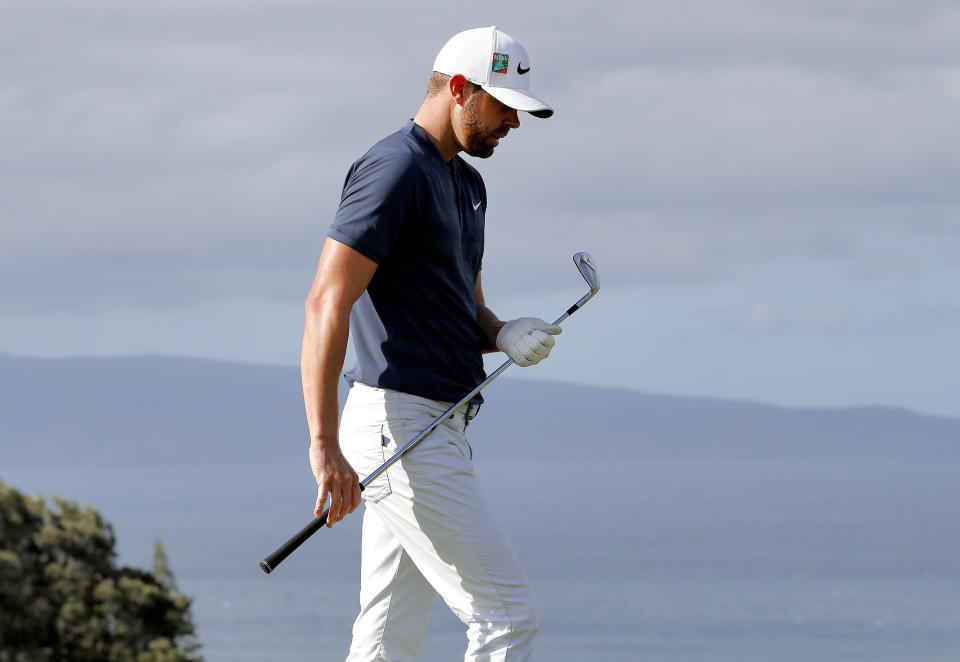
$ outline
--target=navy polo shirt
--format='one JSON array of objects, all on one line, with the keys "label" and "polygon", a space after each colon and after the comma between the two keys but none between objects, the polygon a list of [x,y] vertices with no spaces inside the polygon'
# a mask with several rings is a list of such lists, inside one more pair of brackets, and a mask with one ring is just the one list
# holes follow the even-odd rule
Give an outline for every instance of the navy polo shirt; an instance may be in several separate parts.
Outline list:
[{"label": "navy polo shirt", "polygon": [[484,379],[482,352],[487,337],[477,319],[473,293],[482,264],[486,191],[480,174],[457,155],[448,164],[422,128],[412,122],[376,144],[348,170],[341,201],[328,236],[360,252],[379,264],[371,283],[352,309],[350,323],[358,364],[345,375],[350,380],[442,401],[457,402]]}]

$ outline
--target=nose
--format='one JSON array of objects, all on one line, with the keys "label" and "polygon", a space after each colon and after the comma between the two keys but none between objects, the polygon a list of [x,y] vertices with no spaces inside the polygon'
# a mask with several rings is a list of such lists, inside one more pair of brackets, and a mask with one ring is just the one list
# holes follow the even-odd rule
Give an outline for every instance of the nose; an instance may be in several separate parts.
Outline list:
[{"label": "nose", "polygon": [[506,125],[514,129],[519,128],[520,124],[518,113],[519,112],[515,109],[510,108],[508,113]]}]

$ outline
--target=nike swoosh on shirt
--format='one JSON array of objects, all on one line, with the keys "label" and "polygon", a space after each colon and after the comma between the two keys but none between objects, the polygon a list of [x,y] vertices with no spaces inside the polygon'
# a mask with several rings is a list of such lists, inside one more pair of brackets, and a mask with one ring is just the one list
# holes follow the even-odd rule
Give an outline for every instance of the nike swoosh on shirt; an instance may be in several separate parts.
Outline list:
[{"label": "nike swoosh on shirt", "polygon": [[477,210],[482,203],[482,201],[474,204],[473,205],[473,209],[476,210]]}]

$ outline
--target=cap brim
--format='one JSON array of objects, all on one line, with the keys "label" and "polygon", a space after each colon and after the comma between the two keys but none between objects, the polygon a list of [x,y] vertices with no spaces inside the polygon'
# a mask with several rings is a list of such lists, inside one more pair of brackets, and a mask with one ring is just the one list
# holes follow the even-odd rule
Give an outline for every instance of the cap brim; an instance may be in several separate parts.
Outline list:
[{"label": "cap brim", "polygon": [[527,112],[536,117],[541,118],[549,118],[554,112],[551,107],[528,91],[508,88],[489,86],[483,85],[482,88],[492,96],[511,108],[521,111]]}]

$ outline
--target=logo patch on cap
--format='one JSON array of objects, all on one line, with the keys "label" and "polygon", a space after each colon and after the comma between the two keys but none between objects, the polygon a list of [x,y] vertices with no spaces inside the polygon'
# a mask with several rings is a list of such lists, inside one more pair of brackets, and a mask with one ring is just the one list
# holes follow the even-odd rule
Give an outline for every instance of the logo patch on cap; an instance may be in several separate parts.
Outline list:
[{"label": "logo patch on cap", "polygon": [[508,54],[500,53],[494,53],[493,58],[492,71],[495,73],[507,74],[508,70],[508,62],[509,58]]}]

